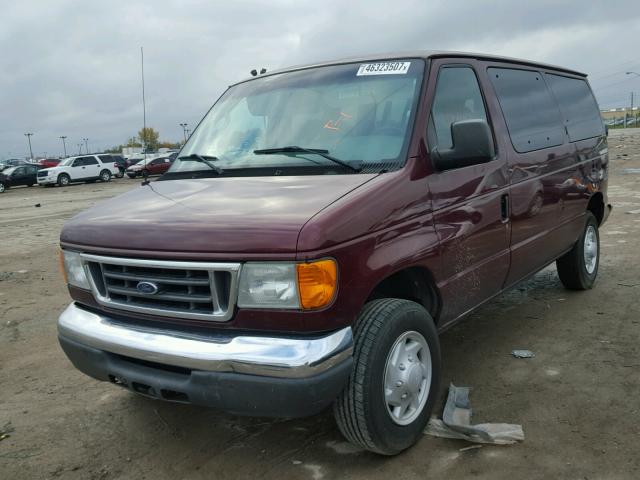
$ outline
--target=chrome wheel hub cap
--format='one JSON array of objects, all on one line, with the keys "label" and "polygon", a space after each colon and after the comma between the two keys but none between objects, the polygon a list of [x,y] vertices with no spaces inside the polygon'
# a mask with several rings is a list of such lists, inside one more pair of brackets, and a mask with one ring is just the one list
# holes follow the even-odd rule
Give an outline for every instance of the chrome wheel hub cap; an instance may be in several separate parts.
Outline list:
[{"label": "chrome wheel hub cap", "polygon": [[426,404],[430,389],[432,374],[432,367],[429,347],[424,337],[416,331],[410,331],[402,334],[396,341],[390,350],[386,362],[384,380],[384,401],[391,419],[398,425],[407,425],[413,422],[420,414]]},{"label": "chrome wheel hub cap", "polygon": [[597,233],[595,229],[592,225],[589,225],[585,234],[584,241],[584,245],[583,252],[586,271],[592,275],[595,270],[597,264],[598,254],[598,242]]}]

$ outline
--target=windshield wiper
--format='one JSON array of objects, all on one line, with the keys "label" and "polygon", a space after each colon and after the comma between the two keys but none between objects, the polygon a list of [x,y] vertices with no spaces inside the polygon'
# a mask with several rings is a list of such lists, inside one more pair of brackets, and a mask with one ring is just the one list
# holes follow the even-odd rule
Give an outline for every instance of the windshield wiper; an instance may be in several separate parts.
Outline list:
[{"label": "windshield wiper", "polygon": [[325,149],[310,149],[297,146],[284,146],[286,147],[281,147],[262,149],[254,150],[253,153],[258,155],[265,154],[292,153],[303,153],[319,155],[335,163],[351,170],[356,173],[361,171],[361,166],[354,166],[344,161],[329,155],[329,151]]},{"label": "windshield wiper", "polygon": [[185,156],[178,157],[177,159],[183,161],[195,161],[200,162],[205,164],[209,167],[219,175],[221,175],[224,171],[223,169],[210,162],[220,160],[214,156],[203,155],[192,153],[192,154]]}]

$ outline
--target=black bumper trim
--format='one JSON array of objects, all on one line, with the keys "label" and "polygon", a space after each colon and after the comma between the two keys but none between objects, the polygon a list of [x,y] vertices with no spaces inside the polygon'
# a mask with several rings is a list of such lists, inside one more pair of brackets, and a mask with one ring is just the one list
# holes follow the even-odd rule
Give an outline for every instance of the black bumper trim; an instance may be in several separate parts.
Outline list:
[{"label": "black bumper trim", "polygon": [[143,363],[84,345],[59,335],[60,346],[77,369],[90,376],[102,381],[110,381],[137,393],[163,400],[216,408],[238,415],[290,418],[302,417],[316,414],[330,405],[345,386],[352,369],[352,357],[316,376],[305,378],[276,378],[228,372],[210,372],[198,370],[177,370],[150,363]]}]

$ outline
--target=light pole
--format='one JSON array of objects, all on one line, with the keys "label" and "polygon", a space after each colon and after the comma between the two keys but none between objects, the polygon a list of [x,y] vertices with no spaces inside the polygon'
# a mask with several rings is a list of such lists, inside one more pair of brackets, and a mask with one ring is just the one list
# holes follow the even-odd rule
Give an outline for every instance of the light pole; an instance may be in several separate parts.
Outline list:
[{"label": "light pole", "polygon": [[65,139],[68,137],[66,136],[61,136],[58,138],[62,139],[63,145],[65,159],[67,157],[66,146]]},{"label": "light pole", "polygon": [[31,133],[26,133],[24,134],[28,139],[30,154],[30,159],[33,160],[32,146],[31,143],[30,138],[35,134]]},{"label": "light pole", "polygon": [[86,149],[86,153],[88,154],[89,153],[88,142],[88,138],[83,138],[82,140],[84,141]]},{"label": "light pole", "polygon": [[78,143],[77,145],[79,149],[78,154],[79,155],[81,154],[82,144],[83,143]]},{"label": "light pole", "polygon": [[[625,73],[627,74],[625,75],[633,75],[637,77],[640,77],[640,73],[635,72],[631,71],[629,71]],[[631,95],[631,110],[633,110],[634,104],[634,94],[632,90]]]},{"label": "light pole", "polygon": [[[191,132],[191,130],[187,128],[185,131],[186,135],[187,140],[190,136]],[[185,141],[186,143],[186,140]]]},{"label": "light pole", "polygon": [[186,131],[187,133],[187,128],[185,128],[189,125],[186,123],[180,123],[181,128],[182,126],[184,138],[184,143],[186,143],[187,138]]}]

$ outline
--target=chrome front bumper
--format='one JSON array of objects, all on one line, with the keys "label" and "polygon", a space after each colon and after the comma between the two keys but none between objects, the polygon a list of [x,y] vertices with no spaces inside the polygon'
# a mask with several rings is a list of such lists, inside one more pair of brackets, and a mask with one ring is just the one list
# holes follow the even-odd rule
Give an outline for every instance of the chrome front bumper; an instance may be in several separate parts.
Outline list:
[{"label": "chrome front bumper", "polygon": [[120,323],[109,317],[85,310],[72,303],[60,316],[58,322],[58,333],[62,337],[99,350],[150,362],[209,372],[230,372],[278,378],[306,378],[323,373],[352,355],[353,347],[352,329],[347,327],[324,336],[295,337],[289,336],[251,336],[247,335],[221,336],[188,333],[165,329],[147,328]]}]

